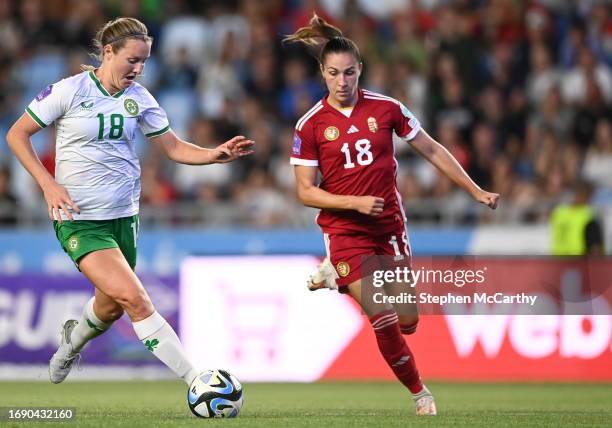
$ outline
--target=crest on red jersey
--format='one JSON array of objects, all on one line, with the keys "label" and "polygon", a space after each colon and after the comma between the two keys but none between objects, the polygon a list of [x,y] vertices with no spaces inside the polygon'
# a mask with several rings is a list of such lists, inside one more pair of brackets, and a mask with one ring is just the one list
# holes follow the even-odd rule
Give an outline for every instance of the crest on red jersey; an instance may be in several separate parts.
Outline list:
[{"label": "crest on red jersey", "polygon": [[339,137],[340,133],[337,127],[333,126],[330,126],[325,129],[324,134],[325,138],[329,141],[333,141],[337,139]]},{"label": "crest on red jersey", "polygon": [[378,130],[378,125],[376,119],[373,117],[368,117],[367,122],[369,130],[373,133],[376,133]]},{"label": "crest on red jersey", "polygon": [[349,275],[350,271],[350,265],[346,262],[339,262],[336,267],[337,272],[341,277],[345,277]]}]

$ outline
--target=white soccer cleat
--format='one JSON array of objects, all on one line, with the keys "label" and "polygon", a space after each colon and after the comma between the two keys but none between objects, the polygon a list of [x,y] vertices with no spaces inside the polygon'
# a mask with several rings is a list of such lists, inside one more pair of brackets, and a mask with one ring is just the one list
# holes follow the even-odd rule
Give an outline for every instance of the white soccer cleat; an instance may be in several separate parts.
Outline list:
[{"label": "white soccer cleat", "polygon": [[434,398],[430,391],[424,386],[422,391],[417,394],[414,394],[413,397],[415,401],[416,409],[416,416],[422,416],[427,415],[432,416],[437,415],[437,410]]},{"label": "white soccer cleat", "polygon": [[337,276],[336,272],[329,259],[326,257],[318,266],[316,271],[311,274],[307,282],[307,286],[309,290],[313,291],[325,288],[337,291],[338,287],[335,280]]},{"label": "white soccer cleat", "polygon": [[78,323],[78,321],[73,319],[65,322],[61,331],[61,342],[59,347],[52,357],[49,364],[49,376],[52,383],[62,383],[68,375],[74,363],[80,359],[80,353],[73,353],[70,337],[72,331]]}]

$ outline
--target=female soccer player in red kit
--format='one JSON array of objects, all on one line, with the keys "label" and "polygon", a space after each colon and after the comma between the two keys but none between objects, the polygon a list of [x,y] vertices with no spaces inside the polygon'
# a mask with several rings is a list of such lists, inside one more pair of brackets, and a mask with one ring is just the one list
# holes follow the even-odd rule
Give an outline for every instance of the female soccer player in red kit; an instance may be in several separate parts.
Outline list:
[{"label": "female soccer player in red kit", "polygon": [[[409,263],[411,254],[405,227],[405,215],[396,183],[397,162],[394,156],[393,132],[411,145],[417,152],[480,202],[494,209],[500,195],[484,191],[474,183],[450,153],[426,133],[409,110],[395,99],[359,88],[358,83],[362,68],[360,53],[354,42],[344,37],[341,31],[315,15],[307,26],[286,37],[286,42],[300,42],[320,49],[318,60],[329,94],[311,108],[296,124],[291,160],[295,168],[297,196],[304,205],[321,209],[317,222],[322,229],[331,266],[321,268],[319,280],[335,282],[341,292],[347,293],[359,303],[371,322],[381,354],[398,379],[410,390],[416,403],[416,415],[436,415],[436,406],[432,395],[422,382],[412,353],[402,335],[414,333],[419,319],[416,311],[399,315],[394,307],[365,298],[365,281],[372,273],[362,264],[367,257],[386,256]],[[321,174],[321,183],[317,186],[317,168]]]}]

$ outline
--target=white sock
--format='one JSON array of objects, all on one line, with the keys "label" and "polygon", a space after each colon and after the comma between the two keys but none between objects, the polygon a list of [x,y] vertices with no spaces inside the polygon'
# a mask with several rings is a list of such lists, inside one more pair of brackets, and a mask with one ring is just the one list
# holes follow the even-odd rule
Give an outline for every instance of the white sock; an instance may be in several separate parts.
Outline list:
[{"label": "white sock", "polygon": [[422,390],[415,394],[412,394],[413,400],[416,401],[421,398],[425,396],[429,396],[433,395],[431,393],[425,385],[423,383],[423,387]]},{"label": "white sock", "polygon": [[182,346],[178,337],[172,328],[160,314],[156,311],[147,318],[141,321],[133,322],[133,327],[136,334],[143,344],[160,360],[174,372],[177,376],[182,378],[189,386],[198,373],[187,359]]},{"label": "white sock", "polygon": [[85,345],[87,343],[92,339],[104,333],[112,324],[101,321],[95,314],[93,308],[95,297],[92,297],[85,305],[82,316],[77,326],[72,331],[70,336],[72,347],[72,351],[76,353],[80,352]]}]

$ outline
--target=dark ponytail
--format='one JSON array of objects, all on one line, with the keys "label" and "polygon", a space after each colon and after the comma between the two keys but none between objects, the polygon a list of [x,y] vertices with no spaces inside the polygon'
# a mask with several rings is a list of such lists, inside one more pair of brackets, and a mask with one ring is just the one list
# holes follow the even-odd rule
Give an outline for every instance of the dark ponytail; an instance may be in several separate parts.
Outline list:
[{"label": "dark ponytail", "polygon": [[318,48],[317,58],[320,64],[324,64],[327,54],[332,53],[347,52],[353,54],[358,61],[361,62],[361,56],[357,45],[351,40],[343,36],[341,30],[322,19],[318,15],[314,14],[310,21],[308,26],[300,28],[293,34],[284,37],[283,42],[294,43],[301,42],[308,46]]}]

